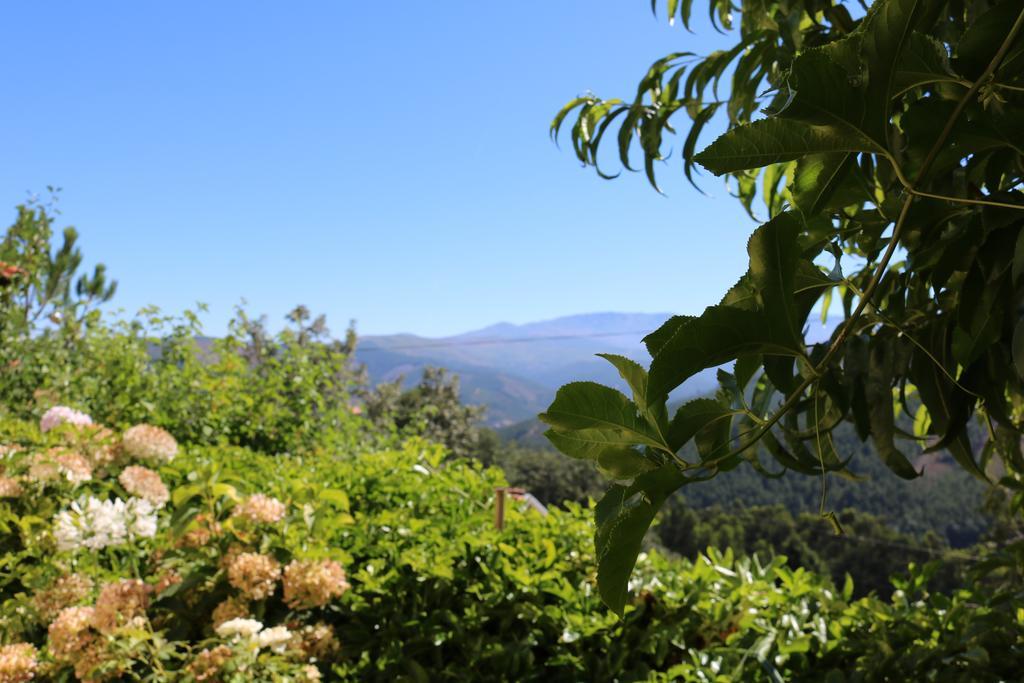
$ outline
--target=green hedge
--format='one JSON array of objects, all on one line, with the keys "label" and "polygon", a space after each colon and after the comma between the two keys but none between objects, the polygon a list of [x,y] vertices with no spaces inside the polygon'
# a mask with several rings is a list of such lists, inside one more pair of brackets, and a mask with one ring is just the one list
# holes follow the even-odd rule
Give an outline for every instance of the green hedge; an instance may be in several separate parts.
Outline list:
[{"label": "green hedge", "polygon": [[[463,461],[446,461],[440,448],[415,440],[396,450],[329,457],[269,456],[238,448],[194,448],[155,468],[170,490],[170,503],[159,511],[156,536],[98,550],[58,551],[53,534],[55,518],[75,500],[131,498],[118,473],[134,462],[125,448],[103,472],[95,465],[91,481],[76,484],[64,477],[40,483],[28,468],[57,453],[78,452],[94,465],[97,430],[64,426],[41,435],[32,424],[4,422],[2,441],[18,449],[4,456],[4,477],[21,487],[20,495],[0,499],[0,534],[4,566],[0,588],[0,629],[5,643],[28,643],[37,648],[38,672],[45,679],[72,679],[74,670],[97,679],[186,680],[215,658],[223,680],[420,680],[1012,680],[1024,666],[1022,602],[994,604],[982,592],[959,591],[948,597],[924,594],[927,572],[916,569],[887,602],[872,597],[851,601],[852,584],[837,589],[826,579],[774,560],[767,565],[711,550],[694,562],[670,559],[654,552],[641,556],[624,620],[607,611],[596,595],[589,511],[574,505],[542,515],[512,504],[504,531],[493,528],[493,491],[505,482],[498,471]],[[282,569],[294,563],[345,567],[348,589],[336,581],[321,604],[296,606],[284,592],[287,575],[272,580],[272,593],[245,603],[243,613],[269,628],[284,626],[293,637],[282,652],[257,647],[256,640],[216,634],[214,610],[245,595],[230,570],[243,552],[266,557]],[[125,614],[125,623],[85,627],[91,643],[85,652],[61,657],[48,627],[55,615],[40,612],[59,577],[73,573],[89,580],[71,603],[90,607],[107,585],[135,578],[145,581],[148,606]],[[237,512],[252,508],[251,494],[273,497],[285,505],[278,521],[253,522]],[[322,636],[330,629],[340,648],[309,643],[314,630]]]}]

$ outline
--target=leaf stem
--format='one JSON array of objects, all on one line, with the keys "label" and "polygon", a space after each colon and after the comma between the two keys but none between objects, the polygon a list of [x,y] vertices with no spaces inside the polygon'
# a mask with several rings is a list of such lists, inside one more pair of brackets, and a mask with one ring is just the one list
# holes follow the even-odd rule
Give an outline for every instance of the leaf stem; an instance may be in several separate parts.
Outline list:
[{"label": "leaf stem", "polygon": [[1018,210],[1024,210],[1024,205],[1014,204],[988,200],[973,199],[956,197],[930,193],[907,187],[907,191],[916,196],[957,203],[988,206]]}]

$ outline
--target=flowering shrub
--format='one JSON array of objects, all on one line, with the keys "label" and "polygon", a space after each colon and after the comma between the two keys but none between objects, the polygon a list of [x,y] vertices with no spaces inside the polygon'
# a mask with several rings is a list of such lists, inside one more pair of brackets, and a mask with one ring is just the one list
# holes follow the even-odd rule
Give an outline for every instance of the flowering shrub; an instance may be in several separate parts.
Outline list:
[{"label": "flowering shrub", "polygon": [[[463,461],[446,462],[439,448],[415,440],[399,450],[332,457],[269,456],[238,448],[182,448],[171,461],[125,448],[123,436],[103,432],[102,448],[87,449],[102,427],[66,423],[45,432],[20,422],[0,422],[2,476],[9,494],[0,501],[0,543],[5,565],[0,588],[0,681],[147,679],[151,681],[472,680],[1012,680],[1023,664],[1021,603],[990,604],[982,590],[935,597],[924,593],[927,572],[915,571],[888,602],[871,597],[853,601],[851,584],[839,590],[817,575],[787,568],[782,557],[765,564],[712,550],[694,563],[669,559],[654,551],[642,554],[630,588],[636,596],[619,619],[601,604],[595,591],[588,511],[577,505],[545,515],[511,506],[502,531],[493,526],[493,490],[505,483],[498,472]],[[77,453],[93,467],[92,478],[38,476],[38,464],[53,454]]]},{"label": "flowering shrub", "polygon": [[[245,496],[228,483],[188,484],[193,462],[174,467],[179,445],[168,432],[150,425],[134,425],[119,436],[95,424],[83,413],[59,406],[45,414],[38,431],[18,423],[2,459],[4,506],[0,511],[3,546],[16,571],[0,583],[2,637],[10,643],[0,653],[0,683],[41,678],[105,681],[143,675],[152,680],[318,680],[329,662],[307,654],[302,628],[324,628],[315,611],[343,595],[348,586],[340,563],[326,558],[328,549],[290,542],[286,535],[288,505],[265,493]],[[290,572],[288,608],[280,586],[285,565],[309,569]],[[322,577],[311,570],[325,561],[335,570]],[[257,625],[247,634],[244,624]]]}]

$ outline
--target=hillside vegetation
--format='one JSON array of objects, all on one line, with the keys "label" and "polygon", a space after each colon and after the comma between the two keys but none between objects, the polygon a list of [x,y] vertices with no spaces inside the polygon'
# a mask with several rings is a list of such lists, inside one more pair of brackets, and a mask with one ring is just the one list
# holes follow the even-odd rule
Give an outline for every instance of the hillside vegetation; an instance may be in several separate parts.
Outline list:
[{"label": "hillside vegetation", "polygon": [[[809,681],[1010,680],[1024,667],[1019,571],[999,541],[973,549],[985,562],[951,569],[910,553],[872,566],[866,587],[829,563],[845,551],[841,541],[792,533],[804,521],[761,507],[741,513],[668,508],[660,534],[640,553],[622,616],[609,611],[599,598],[590,504],[551,505],[546,515],[510,502],[502,530],[495,527],[494,496],[508,480],[487,458],[514,473],[541,467],[478,429],[479,410],[462,404],[450,376],[435,370],[410,392],[397,387],[368,393],[360,370],[349,361],[356,339],[332,340],[324,322],[298,306],[279,335],[240,312],[227,337],[198,349],[199,321],[193,314],[169,318],[147,310],[135,321],[107,323],[94,306],[114,293],[101,269],[75,284],[79,255],[71,232],[55,250],[49,215],[39,207],[22,207],[3,244],[0,329],[3,339],[0,498],[0,680],[168,681],[455,680],[805,680]],[[897,544],[905,541],[858,512],[840,519],[852,532]],[[590,465],[566,460],[581,474]],[[899,569],[891,584],[881,575]],[[743,551],[702,547],[704,542]]]}]

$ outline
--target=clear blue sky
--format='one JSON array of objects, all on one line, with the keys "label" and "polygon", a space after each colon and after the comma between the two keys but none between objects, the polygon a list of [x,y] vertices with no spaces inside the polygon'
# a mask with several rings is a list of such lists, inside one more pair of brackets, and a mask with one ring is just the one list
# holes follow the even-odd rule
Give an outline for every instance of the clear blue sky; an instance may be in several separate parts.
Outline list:
[{"label": "clear blue sky", "polygon": [[604,182],[547,139],[547,124],[562,102],[589,89],[601,95],[628,97],[651,61],[674,49],[708,52],[724,40],[706,28],[695,37],[652,17],[647,0],[492,2],[82,2],[36,1],[4,4],[0,64],[5,97],[0,112],[0,205],[11,219],[14,205],[49,185],[61,186],[62,220],[79,228],[87,260],[103,260],[121,284],[115,303],[131,312],[148,303],[176,312],[200,300],[209,304],[208,330],[218,333],[241,298],[276,323],[296,302],[325,313],[337,333],[354,317],[361,333],[413,332],[436,337],[501,321],[524,322],[590,311],[698,311],[718,299],[745,269],[745,240],[754,226],[714,177],[704,177],[705,198],[685,184],[677,156],[661,170],[668,198],[658,196],[637,173]]}]

